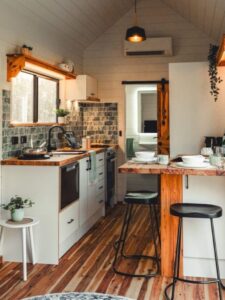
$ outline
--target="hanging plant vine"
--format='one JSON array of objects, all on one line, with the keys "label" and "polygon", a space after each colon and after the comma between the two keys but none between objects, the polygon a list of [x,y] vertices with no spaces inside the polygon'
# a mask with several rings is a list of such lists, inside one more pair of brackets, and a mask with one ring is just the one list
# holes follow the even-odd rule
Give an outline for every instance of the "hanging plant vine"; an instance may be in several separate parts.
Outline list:
[{"label": "hanging plant vine", "polygon": [[222,82],[222,79],[218,76],[217,65],[217,54],[219,47],[216,45],[210,44],[209,53],[208,55],[209,67],[208,71],[210,80],[210,93],[214,98],[215,102],[218,100],[219,90],[218,84]]}]

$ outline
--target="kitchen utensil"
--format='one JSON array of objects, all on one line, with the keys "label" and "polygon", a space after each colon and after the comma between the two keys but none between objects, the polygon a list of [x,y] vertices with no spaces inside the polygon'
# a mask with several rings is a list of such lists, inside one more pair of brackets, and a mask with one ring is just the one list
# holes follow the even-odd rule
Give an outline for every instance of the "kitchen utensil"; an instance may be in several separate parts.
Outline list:
[{"label": "kitchen utensil", "polygon": [[142,160],[142,158],[138,158],[134,157],[133,159],[132,157],[132,161],[138,163],[150,163],[157,162],[157,158],[155,157],[148,159],[143,158]]},{"label": "kitchen utensil", "polygon": [[186,164],[183,162],[177,162],[175,165],[179,167],[186,168],[191,168],[195,169],[196,167],[196,169],[201,168],[199,169],[209,168],[210,166],[210,164],[205,162],[203,162],[199,164]]},{"label": "kitchen utensil", "polygon": [[141,159],[151,159],[155,156],[155,152],[153,151],[142,151],[140,152],[135,152],[135,154],[136,158]]},{"label": "kitchen utensil", "polygon": [[206,136],[205,139],[205,146],[208,147],[213,148],[216,144],[216,137],[214,137]]},{"label": "kitchen utensil", "polygon": [[[22,153],[20,157],[20,159],[39,159],[46,158],[44,157],[48,154],[47,151],[48,150],[44,147],[30,148],[32,147],[26,147],[22,149]],[[50,157],[45,157],[47,158],[49,158]]]},{"label": "kitchen utensil", "polygon": [[200,155],[185,155],[187,156],[182,156],[182,159],[183,163],[187,165],[187,164],[192,165],[198,165],[204,162],[205,159],[204,156]]},{"label": "kitchen utensil", "polygon": [[211,147],[203,147],[201,150],[201,155],[209,156],[213,154],[213,151]]},{"label": "kitchen utensil", "polygon": [[70,68],[68,65],[69,64],[64,63],[60,63],[59,65],[58,63],[59,68],[60,68],[65,71],[69,72]]},{"label": "kitchen utensil", "polygon": [[169,162],[169,155],[165,155],[162,154],[158,155],[158,163],[163,165],[167,165]]}]

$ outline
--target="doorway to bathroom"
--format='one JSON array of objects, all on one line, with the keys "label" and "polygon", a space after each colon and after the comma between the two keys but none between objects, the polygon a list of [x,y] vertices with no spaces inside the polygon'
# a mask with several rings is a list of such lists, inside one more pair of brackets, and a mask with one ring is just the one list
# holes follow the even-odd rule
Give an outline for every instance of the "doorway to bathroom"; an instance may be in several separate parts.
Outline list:
[{"label": "doorway to bathroom", "polygon": [[[169,154],[169,85],[167,81],[163,80],[162,81],[142,82],[125,82],[126,108],[126,160],[132,160],[135,156],[135,152],[142,151],[151,151],[155,152],[155,155],[160,154]],[[135,191],[142,190],[159,191],[159,180],[157,175],[128,174],[127,179],[127,191]]]}]

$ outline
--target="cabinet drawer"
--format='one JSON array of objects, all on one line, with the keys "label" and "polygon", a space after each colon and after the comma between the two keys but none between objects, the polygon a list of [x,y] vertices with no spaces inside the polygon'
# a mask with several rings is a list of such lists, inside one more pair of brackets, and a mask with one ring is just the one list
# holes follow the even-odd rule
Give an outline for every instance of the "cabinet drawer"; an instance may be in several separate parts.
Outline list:
[{"label": "cabinet drawer", "polygon": [[79,218],[79,201],[77,201],[70,205],[60,212],[59,217],[59,243],[60,243],[66,239],[69,236],[77,229],[78,229],[79,221],[78,216]]},{"label": "cabinet drawer", "polygon": [[97,195],[101,193],[104,193],[105,189],[104,182],[104,180],[97,182],[96,189],[96,193]]},{"label": "cabinet drawer", "polygon": [[103,193],[101,193],[97,195],[96,198],[98,208],[101,207],[103,207],[105,204],[105,194]]},{"label": "cabinet drawer", "polygon": [[96,166],[97,168],[103,166],[104,166],[104,158],[105,156],[104,151],[103,153],[97,154],[96,157]]},{"label": "cabinet drawer", "polygon": [[101,167],[96,169],[97,175],[97,180],[98,182],[103,181],[104,181],[105,171],[104,173],[104,169],[105,168]]}]

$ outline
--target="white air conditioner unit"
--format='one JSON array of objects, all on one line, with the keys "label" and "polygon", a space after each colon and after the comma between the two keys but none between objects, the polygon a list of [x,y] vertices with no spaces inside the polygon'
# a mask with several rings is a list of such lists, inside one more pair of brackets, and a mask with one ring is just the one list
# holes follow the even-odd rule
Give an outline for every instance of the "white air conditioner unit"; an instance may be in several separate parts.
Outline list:
[{"label": "white air conditioner unit", "polygon": [[134,43],[127,41],[124,42],[124,52],[125,56],[171,56],[173,55],[172,48],[172,38],[170,37],[162,37],[158,38],[148,38],[144,41],[139,43]]}]

